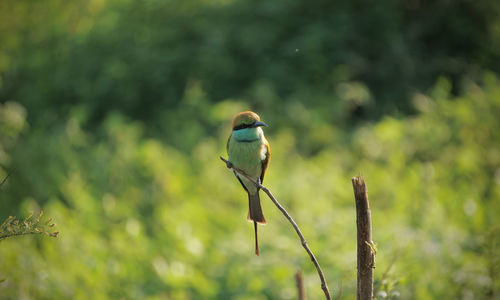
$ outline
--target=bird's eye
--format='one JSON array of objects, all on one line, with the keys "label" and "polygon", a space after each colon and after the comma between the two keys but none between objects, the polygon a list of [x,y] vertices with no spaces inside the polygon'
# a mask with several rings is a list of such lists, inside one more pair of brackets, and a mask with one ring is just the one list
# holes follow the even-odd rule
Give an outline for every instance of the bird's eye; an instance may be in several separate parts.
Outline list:
[{"label": "bird's eye", "polygon": [[234,127],[233,130],[239,130],[251,127],[254,124],[241,124],[239,125]]}]

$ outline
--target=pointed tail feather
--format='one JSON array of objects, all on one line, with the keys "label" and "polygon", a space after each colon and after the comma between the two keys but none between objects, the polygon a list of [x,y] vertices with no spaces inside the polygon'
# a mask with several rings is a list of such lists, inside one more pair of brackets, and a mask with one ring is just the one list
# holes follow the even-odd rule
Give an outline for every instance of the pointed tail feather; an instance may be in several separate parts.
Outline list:
[{"label": "pointed tail feather", "polygon": [[252,196],[249,192],[249,210],[248,217],[247,217],[249,221],[253,221],[254,225],[255,239],[255,253],[258,257],[259,255],[258,237],[257,230],[257,223],[262,224],[266,224],[266,221],[261,208],[259,193],[258,192]]},{"label": "pointed tail feather", "polygon": [[250,221],[254,221],[260,224],[266,224],[266,221],[262,211],[259,194],[258,191],[256,194],[252,195],[250,193],[248,194],[249,198],[249,211],[247,219]]},{"label": "pointed tail feather", "polygon": [[257,222],[254,221],[253,223],[254,223],[255,240],[255,252],[256,256],[259,256],[259,248],[258,243],[257,226]]}]

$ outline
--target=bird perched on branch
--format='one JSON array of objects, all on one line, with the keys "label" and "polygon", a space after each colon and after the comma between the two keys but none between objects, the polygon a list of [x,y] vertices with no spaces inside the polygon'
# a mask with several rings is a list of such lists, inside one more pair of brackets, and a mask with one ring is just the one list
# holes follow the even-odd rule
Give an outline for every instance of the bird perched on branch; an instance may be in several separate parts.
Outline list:
[{"label": "bird perched on branch", "polygon": [[[241,170],[251,177],[258,181],[262,182],[270,160],[270,148],[267,140],[261,127],[268,125],[260,121],[260,117],[255,113],[251,111],[245,111],[235,115],[232,122],[232,132],[227,143],[227,149],[229,162],[236,168]],[[259,188],[249,180],[241,176],[234,172],[236,176],[248,195],[249,201],[249,210],[247,219],[254,223],[255,239],[255,254],[259,255],[258,239],[257,232],[257,224],[267,224],[262,211],[259,195]]]}]

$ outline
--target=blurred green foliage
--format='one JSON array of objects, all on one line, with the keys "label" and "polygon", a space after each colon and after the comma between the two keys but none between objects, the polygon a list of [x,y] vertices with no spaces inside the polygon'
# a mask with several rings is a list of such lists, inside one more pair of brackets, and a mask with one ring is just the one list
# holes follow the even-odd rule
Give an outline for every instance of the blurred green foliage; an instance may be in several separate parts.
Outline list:
[{"label": "blurred green foliage", "polygon": [[[223,154],[231,115],[226,112],[243,108],[240,102],[229,102],[222,106],[214,106],[210,114],[212,122],[219,125],[213,136],[200,136],[192,151],[184,152],[170,146],[168,141],[145,137],[143,124],[110,114],[98,134],[82,130],[78,113],[70,115],[62,126],[49,129],[28,128],[5,148],[8,160],[2,164],[17,168],[3,188],[1,196],[2,213],[14,210],[24,215],[43,206],[47,214],[55,217],[63,234],[57,239],[29,239],[7,240],[0,245],[0,275],[8,279],[0,287],[6,299],[21,297],[41,299],[67,298],[236,299],[294,299],[295,293],[293,279],[294,269],[305,269],[307,291],[312,298],[321,298],[317,275],[289,225],[268,200],[263,203],[269,225],[261,228],[261,257],[253,256],[252,226],[245,221],[247,205],[244,193],[217,157]],[[266,183],[295,217],[322,264],[332,288],[342,279],[344,295],[351,297],[355,292],[355,214],[349,176],[362,171],[368,183],[373,216],[374,238],[378,245],[376,276],[380,276],[398,252],[390,276],[399,280],[398,291],[402,298],[487,298],[498,295],[499,243],[500,149],[499,140],[500,86],[494,76],[486,75],[482,88],[472,83],[461,98],[449,99],[449,83],[442,79],[429,95],[417,95],[413,102],[421,112],[418,116],[399,119],[387,117],[377,123],[368,124],[348,134],[333,127],[326,127],[322,134],[332,141],[332,146],[308,158],[294,150],[299,139],[290,128],[276,128],[268,135],[273,149],[273,159]],[[21,110],[9,110],[10,120],[18,120]],[[16,126],[4,121],[2,130]],[[3,112],[14,104],[8,103],[1,107]],[[272,116],[263,119],[272,125]]]},{"label": "blurred green foliage", "polygon": [[427,90],[442,75],[452,79],[452,92],[459,92],[462,78],[480,79],[480,69],[500,70],[500,3],[488,0],[431,1],[415,0],[382,0],[376,4],[365,1],[288,0],[258,1],[151,0],[145,1],[123,0],[50,0],[35,2],[28,0],[5,0],[0,5],[0,99],[20,101],[30,112],[29,118],[50,123],[65,116],[78,104],[86,111],[89,119],[85,126],[94,126],[104,120],[109,111],[117,110],[135,119],[139,119],[164,133],[169,130],[170,120],[166,111],[182,111],[181,100],[190,83],[199,82],[211,103],[237,98],[243,99],[258,111],[280,112],[285,102],[291,107],[302,105],[315,106],[320,120],[341,125],[362,118],[376,119],[387,113],[406,113],[414,111],[410,99],[414,92]]},{"label": "blurred green foliage", "polygon": [[255,109],[270,127],[265,130],[274,153],[265,184],[296,219],[321,264],[334,295],[341,280],[345,299],[355,297],[356,239],[354,201],[350,178],[362,172],[368,183],[375,240],[378,248],[375,274],[380,298],[425,299],[492,299],[500,297],[500,201],[500,85],[495,73],[484,69],[499,70],[500,5],[492,1],[383,1],[376,4],[364,1],[193,1],[20,0],[0,2],[0,178],[12,173],[0,190],[0,220],[16,214],[20,219],[42,209],[57,220],[61,235],[56,239],[32,237],[4,239],[0,247],[0,295],[4,299],[296,299],[293,273],[303,268],[309,299],[322,299],[318,276],[289,224],[268,200],[262,203],[269,225],[261,228],[261,257],[253,256],[253,228],[246,220],[247,201],[242,189],[217,156],[224,155],[232,115],[244,109]]}]

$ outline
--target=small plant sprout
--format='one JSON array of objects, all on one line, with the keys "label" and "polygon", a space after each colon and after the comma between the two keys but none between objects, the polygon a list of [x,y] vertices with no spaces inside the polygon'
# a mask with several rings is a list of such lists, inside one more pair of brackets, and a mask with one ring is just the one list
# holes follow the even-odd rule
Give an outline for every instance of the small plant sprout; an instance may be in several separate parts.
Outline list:
[{"label": "small plant sprout", "polygon": [[46,235],[52,237],[57,237],[59,234],[59,232],[52,229],[57,225],[53,222],[53,218],[50,218],[42,223],[43,211],[40,211],[36,216],[32,213],[22,221],[13,216],[9,216],[0,226],[0,241],[7,238],[15,236],[27,235],[32,234],[39,234]]}]

